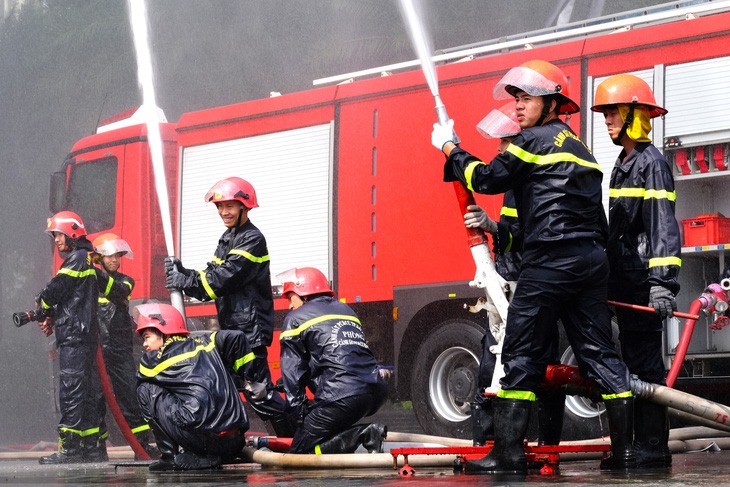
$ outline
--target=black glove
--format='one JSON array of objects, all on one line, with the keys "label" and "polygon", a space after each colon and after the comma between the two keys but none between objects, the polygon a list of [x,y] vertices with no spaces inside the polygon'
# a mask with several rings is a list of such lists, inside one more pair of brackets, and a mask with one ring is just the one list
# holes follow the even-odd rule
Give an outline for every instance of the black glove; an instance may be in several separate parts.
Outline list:
[{"label": "black glove", "polygon": [[168,272],[166,269],[166,276],[165,287],[169,290],[181,290],[185,289],[187,282],[187,276],[180,272],[173,266]]},{"label": "black glove", "polygon": [[179,272],[186,276],[190,276],[194,271],[186,268],[183,266],[181,260],[177,258],[168,256],[166,257],[164,263],[166,276],[172,269],[176,269]]},{"label": "black glove", "polygon": [[649,306],[654,308],[656,313],[657,313],[663,318],[672,315],[672,312],[677,310],[677,304],[673,293],[668,289],[662,286],[652,286],[650,289],[649,301]]}]

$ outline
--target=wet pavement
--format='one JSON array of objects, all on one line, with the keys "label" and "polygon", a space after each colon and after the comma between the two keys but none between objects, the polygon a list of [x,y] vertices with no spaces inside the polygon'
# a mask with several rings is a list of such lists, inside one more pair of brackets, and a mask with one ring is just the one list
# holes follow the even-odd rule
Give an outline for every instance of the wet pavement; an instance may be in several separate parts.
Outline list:
[{"label": "wet pavement", "polygon": [[[35,458],[0,461],[0,483],[11,485],[41,485],[45,486],[66,485],[182,485],[191,486],[257,484],[296,486],[384,486],[411,485],[415,482],[421,485],[508,485],[512,486],[561,484],[580,485],[631,485],[654,486],[710,485],[715,486],[730,485],[730,451],[677,454],[673,456],[673,467],[667,471],[643,471],[624,474],[600,472],[597,459],[561,463],[559,473],[553,475],[505,476],[470,476],[454,473],[450,468],[417,468],[414,476],[402,479],[396,470],[388,468],[312,470],[299,470],[265,467],[255,464],[229,465],[214,471],[157,473],[150,473],[145,466],[130,466],[126,460],[114,460],[110,463],[102,463],[66,466],[39,465]],[[127,464],[114,466],[114,462]]]}]

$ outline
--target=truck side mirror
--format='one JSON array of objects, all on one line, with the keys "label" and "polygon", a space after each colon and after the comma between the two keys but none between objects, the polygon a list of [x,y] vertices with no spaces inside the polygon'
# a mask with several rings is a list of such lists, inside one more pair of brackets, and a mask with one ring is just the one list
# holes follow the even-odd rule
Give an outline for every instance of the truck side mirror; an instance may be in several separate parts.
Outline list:
[{"label": "truck side mirror", "polygon": [[50,183],[49,200],[49,210],[54,214],[61,210],[65,209],[66,199],[66,170],[62,171],[51,173]]}]

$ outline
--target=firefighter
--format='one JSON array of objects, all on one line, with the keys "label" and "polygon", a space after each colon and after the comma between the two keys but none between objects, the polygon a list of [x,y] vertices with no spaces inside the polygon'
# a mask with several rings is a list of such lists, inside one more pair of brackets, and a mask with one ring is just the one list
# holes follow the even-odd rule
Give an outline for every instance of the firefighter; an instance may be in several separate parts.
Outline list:
[{"label": "firefighter", "polygon": [[[350,307],[335,298],[326,278],[319,270],[311,267],[294,268],[277,276],[283,285],[282,296],[289,300],[291,312],[286,316],[280,338],[282,379],[287,398],[301,424],[293,438],[290,453],[352,453],[362,444],[369,452],[382,452],[382,446],[387,433],[386,425],[379,424],[355,424],[361,419],[375,413],[386,400],[388,371],[380,368],[366,342],[360,320]],[[306,394],[307,385],[314,393],[314,404],[309,408]]]},{"label": "firefighter", "polygon": [[604,248],[608,229],[601,197],[602,171],[587,147],[559,116],[579,112],[579,107],[569,96],[567,78],[559,68],[545,61],[533,60],[509,70],[493,89],[496,99],[514,98],[521,131],[506,149],[486,164],[454,144],[453,119],[444,125],[434,124],[431,143],[447,156],[444,172],[444,181],[460,181],[470,190],[493,195],[514,189],[519,225],[524,231],[520,277],[509,309],[502,355],[505,373],[494,404],[495,444],[490,454],[480,460],[466,462],[465,471],[473,473],[527,472],[527,465],[523,445],[531,407],[551,356],[551,345],[558,334],[557,323],[561,320],[583,375],[597,381],[608,412],[614,469],[634,468],[636,459],[632,443],[633,419],[633,398],[630,390],[628,370],[613,347],[607,295],[608,263]]},{"label": "firefighter", "polygon": [[281,437],[292,437],[296,426],[286,413],[286,404],[272,383],[267,358],[267,347],[271,345],[273,334],[274,309],[270,275],[270,264],[266,241],[263,235],[248,217],[248,212],[258,206],[255,190],[249,182],[237,177],[230,177],[215,183],[205,196],[205,201],[214,203],[223,222],[227,229],[220,238],[212,262],[208,263],[206,268],[199,271],[186,269],[178,259],[167,258],[165,264],[167,289],[177,289],[194,298],[205,301],[215,300],[220,328],[226,330],[239,330],[244,332],[256,358],[253,365],[255,383],[250,384],[257,391],[265,389],[265,394],[244,391],[246,399],[261,419],[271,421],[275,433]]},{"label": "firefighter", "polygon": [[[467,228],[479,228],[492,235],[495,266],[498,274],[508,282],[510,298],[518,281],[521,258],[521,235],[515,204],[514,192],[510,190],[505,193],[498,223],[492,220],[481,207],[474,205],[467,206],[468,213],[464,215]],[[485,395],[485,391],[491,384],[497,359],[489,348],[498,344],[489,328],[482,339],[482,352],[479,369],[477,390],[472,408],[473,440],[475,446],[480,446],[493,439],[493,430],[492,395]],[[537,394],[538,425],[538,445],[557,445],[560,441],[564,413],[565,393],[559,389],[549,390],[541,389]],[[499,138],[498,153],[503,154],[513,139],[521,130],[517,117],[515,101],[511,101],[497,109],[493,109],[477,126],[477,131],[486,138]],[[556,335],[552,343],[551,363],[559,363],[559,343]]]},{"label": "firefighter", "polygon": [[161,454],[160,459],[149,466],[150,471],[181,470],[195,470],[215,468],[238,457],[245,443],[244,434],[248,427],[248,419],[233,377],[237,375],[245,384],[250,378],[249,374],[254,357],[243,332],[234,330],[189,333],[180,312],[169,304],[147,303],[136,307],[133,313],[137,325],[136,332],[142,336],[144,351],[137,375],[138,384],[137,391],[140,406],[151,427]]},{"label": "firefighter", "polygon": [[[98,300],[98,315],[100,342],[106,369],[110,379],[118,405],[130,428],[142,447],[153,457],[159,456],[159,452],[149,443],[149,426],[142,416],[136,396],[135,364],[133,352],[134,329],[129,308],[129,301],[134,285],[134,280],[119,271],[122,257],[133,259],[133,254],[127,242],[114,233],[105,233],[95,238],[93,242],[96,263],[102,268],[97,270],[97,276],[106,275],[111,278],[111,284],[106,290],[107,296],[100,292]],[[100,416],[103,421],[106,411],[103,397],[99,397]],[[102,439],[105,435],[105,428],[102,421]]]},{"label": "firefighter", "polygon": [[[665,370],[662,355],[662,335],[664,319],[677,309],[675,297],[679,290],[678,275],[681,264],[681,242],[678,223],[675,217],[676,195],[672,171],[664,156],[652,143],[648,135],[651,130],[651,119],[666,114],[667,110],[657,104],[651,89],[645,81],[631,74],[620,74],[609,77],[597,86],[593,111],[603,113],[611,141],[622,148],[612,172],[610,182],[608,255],[611,266],[608,292],[611,299],[628,303],[653,306],[657,314],[650,314],[622,308],[616,309],[623,358],[632,374],[649,383],[665,384]],[[667,408],[644,400],[635,400],[634,442],[639,467],[671,467],[671,454],[668,447],[668,425]]]},{"label": "firefighter", "polygon": [[97,398],[100,391],[97,372],[94,367],[98,341],[97,304],[99,289],[95,270],[91,259],[92,245],[86,237],[87,233],[83,221],[75,212],[61,210],[48,220],[46,231],[53,239],[59,254],[65,258],[59,270],[38,296],[39,309],[46,315],[54,314],[38,325],[47,336],[55,332],[58,351],[60,374],[59,403],[61,415],[58,427],[59,440],[57,453],[39,458],[40,464],[58,464],[103,461],[107,459],[106,450],[100,442],[100,434]]}]

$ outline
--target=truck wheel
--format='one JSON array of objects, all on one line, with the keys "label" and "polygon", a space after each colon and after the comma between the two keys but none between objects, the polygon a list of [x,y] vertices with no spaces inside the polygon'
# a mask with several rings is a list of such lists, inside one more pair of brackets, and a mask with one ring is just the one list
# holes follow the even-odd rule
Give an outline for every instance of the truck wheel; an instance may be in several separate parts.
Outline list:
[{"label": "truck wheel", "polygon": [[417,420],[426,434],[458,438],[471,438],[471,406],[477,387],[479,362],[481,354],[481,340],[484,332],[476,323],[466,320],[456,319],[443,322],[435,328],[418,349],[413,371],[411,385],[411,396]]},{"label": "truck wheel", "polygon": [[[605,413],[605,406],[601,403],[595,403],[589,399],[582,396],[570,396],[566,396],[564,421],[562,439],[565,440],[576,440],[597,438],[608,434],[608,422]],[[561,363],[571,365],[578,365],[571,347],[567,346],[561,357]]]}]

